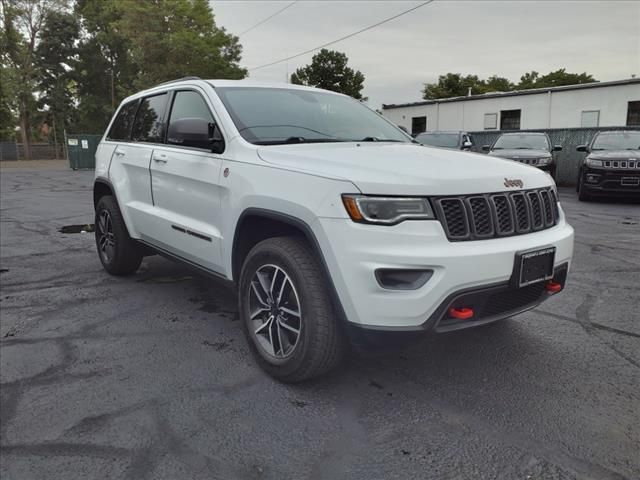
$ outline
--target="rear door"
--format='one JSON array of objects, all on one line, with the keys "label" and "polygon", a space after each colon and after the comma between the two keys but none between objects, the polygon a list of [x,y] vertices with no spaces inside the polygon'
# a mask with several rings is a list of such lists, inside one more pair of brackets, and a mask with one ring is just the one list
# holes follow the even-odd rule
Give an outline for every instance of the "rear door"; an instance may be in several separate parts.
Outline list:
[{"label": "rear door", "polygon": [[167,92],[147,96],[139,100],[128,141],[118,143],[114,151],[109,172],[109,176],[118,194],[118,201],[131,235],[137,238],[146,239],[152,230],[153,217],[152,213],[153,205],[149,167],[154,144],[160,144],[163,140],[166,122],[165,118],[169,96]]},{"label": "rear door", "polygon": [[[158,246],[208,269],[221,273],[220,191],[219,180],[223,156],[211,152],[211,148],[202,148],[187,146],[168,136],[166,145],[154,147],[151,164],[151,174],[152,190],[155,212],[159,219],[153,234]],[[194,88],[175,91],[168,121],[170,131],[172,122],[187,119],[203,119],[212,124],[216,122],[212,109],[202,91]]]}]

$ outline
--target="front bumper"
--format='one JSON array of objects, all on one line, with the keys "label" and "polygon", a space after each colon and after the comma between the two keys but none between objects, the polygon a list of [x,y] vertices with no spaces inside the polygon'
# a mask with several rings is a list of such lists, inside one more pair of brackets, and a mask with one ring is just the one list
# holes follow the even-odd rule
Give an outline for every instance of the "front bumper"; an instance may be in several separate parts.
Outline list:
[{"label": "front bumper", "polygon": [[[616,196],[640,196],[640,170],[620,170],[600,168],[584,167],[582,174],[582,187],[585,193],[589,195]],[[587,181],[591,178],[596,181]]]},{"label": "front bumper", "polygon": [[[558,224],[553,228],[524,235],[475,241],[449,242],[440,223],[436,221],[406,221],[393,227],[357,224],[347,219],[320,219],[323,237],[332,241],[322,245],[333,282],[344,312],[348,321],[362,327],[385,330],[417,330],[434,329],[437,322],[437,311],[450,299],[464,291],[481,287],[493,287],[507,284],[512,276],[516,252],[549,246],[556,246],[555,267],[569,266],[573,251],[573,229],[565,221],[562,212]],[[375,270],[390,269],[433,269],[433,275],[423,286],[414,290],[391,290],[382,288],[375,278]]]}]

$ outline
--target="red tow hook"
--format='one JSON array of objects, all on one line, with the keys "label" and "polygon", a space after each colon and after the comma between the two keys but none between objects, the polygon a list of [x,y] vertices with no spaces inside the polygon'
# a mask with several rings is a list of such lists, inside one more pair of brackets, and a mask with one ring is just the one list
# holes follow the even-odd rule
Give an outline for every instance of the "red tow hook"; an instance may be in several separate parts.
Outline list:
[{"label": "red tow hook", "polygon": [[551,279],[545,286],[546,291],[553,294],[558,292],[562,290],[562,284],[555,282]]},{"label": "red tow hook", "polygon": [[448,312],[450,317],[461,320],[465,320],[473,317],[474,313],[472,309],[467,307],[459,308],[451,307]]}]

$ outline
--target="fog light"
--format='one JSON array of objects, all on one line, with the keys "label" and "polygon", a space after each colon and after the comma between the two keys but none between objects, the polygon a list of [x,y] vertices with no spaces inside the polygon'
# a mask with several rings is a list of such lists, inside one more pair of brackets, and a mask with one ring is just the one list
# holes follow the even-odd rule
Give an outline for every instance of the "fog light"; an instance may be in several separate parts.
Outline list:
[{"label": "fog light", "polygon": [[415,290],[423,286],[433,275],[433,270],[398,269],[377,269],[375,272],[376,279],[382,288],[394,290]]},{"label": "fog light", "polygon": [[588,183],[598,183],[600,176],[601,175],[595,174],[587,174],[586,179]]}]

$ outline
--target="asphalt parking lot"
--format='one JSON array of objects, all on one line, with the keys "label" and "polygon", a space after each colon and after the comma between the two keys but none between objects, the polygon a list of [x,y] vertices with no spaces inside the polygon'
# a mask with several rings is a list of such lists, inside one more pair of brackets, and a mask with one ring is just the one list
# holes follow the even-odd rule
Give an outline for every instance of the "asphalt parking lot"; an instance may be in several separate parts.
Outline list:
[{"label": "asphalt parking lot", "polygon": [[575,258],[566,291],[535,310],[490,327],[424,338],[406,349],[371,358],[351,357],[338,372],[313,382],[295,386],[282,385],[263,374],[253,362],[237,320],[234,294],[217,283],[159,257],[147,257],[136,276],[112,278],[101,269],[91,233],[64,234],[62,226],[92,223],[92,173],[46,168],[3,169],[1,175],[0,281],[1,479],[380,479],[490,478],[519,479],[640,479],[640,205],[611,202],[579,203],[572,189],[560,189],[563,206],[576,231]]}]

